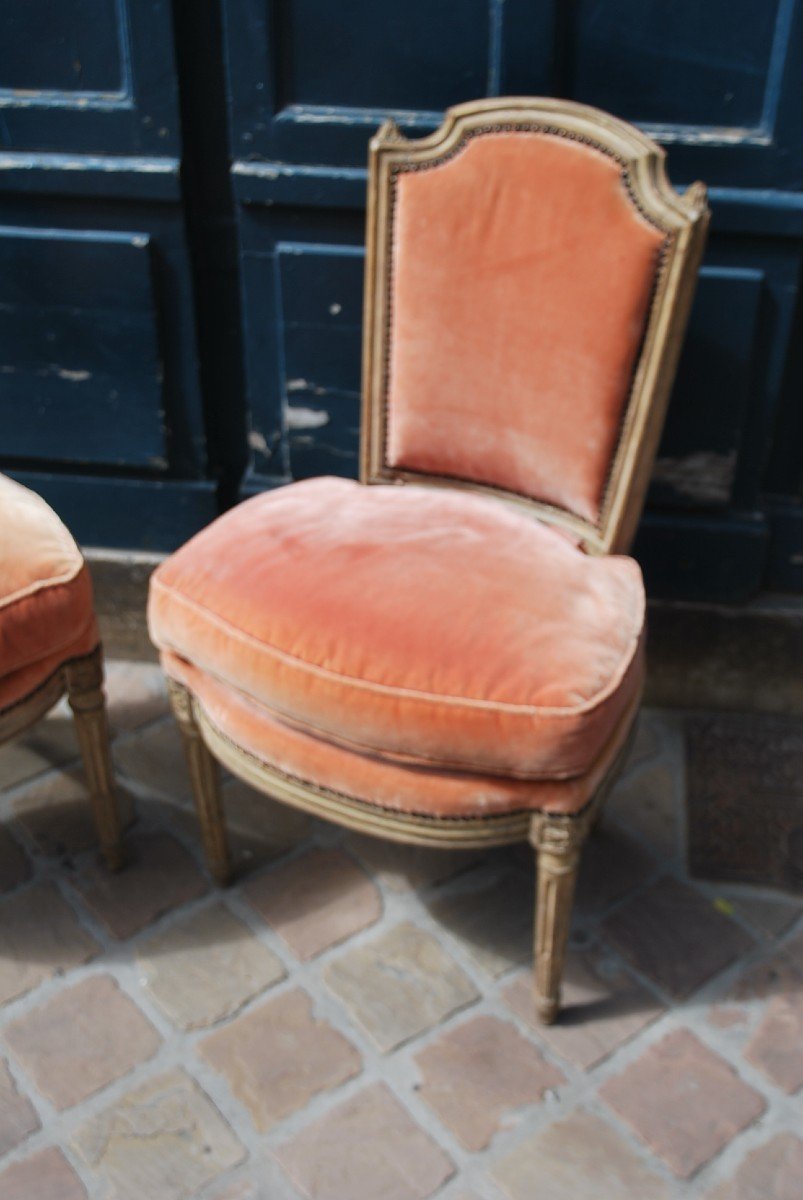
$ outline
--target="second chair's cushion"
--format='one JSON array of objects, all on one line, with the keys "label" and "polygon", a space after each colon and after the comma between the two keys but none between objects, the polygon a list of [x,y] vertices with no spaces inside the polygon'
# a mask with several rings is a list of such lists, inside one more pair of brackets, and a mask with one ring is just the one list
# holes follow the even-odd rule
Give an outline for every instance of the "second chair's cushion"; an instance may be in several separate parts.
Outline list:
[{"label": "second chair's cushion", "polygon": [[0,474],[0,709],[18,700],[65,660],[92,651],[99,641],[94,613],[91,583],[81,552],[66,527],[41,496]]},{"label": "second chair's cushion", "polygon": [[408,763],[526,778],[567,778],[584,773],[596,759],[641,685],[644,596],[638,564],[625,557],[589,558],[562,535],[498,501],[461,492],[413,486],[365,486],[324,477],[255,497],[216,521],[165,562],[153,576],[149,610],[150,632],[156,644],[254,699],[277,719],[347,747]]}]

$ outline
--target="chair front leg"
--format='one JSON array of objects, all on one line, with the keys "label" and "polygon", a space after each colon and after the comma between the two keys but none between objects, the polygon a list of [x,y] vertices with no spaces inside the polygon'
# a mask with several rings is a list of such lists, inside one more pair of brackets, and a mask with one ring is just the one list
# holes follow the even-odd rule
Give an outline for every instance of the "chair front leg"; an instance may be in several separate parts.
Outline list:
[{"label": "chair front leg", "polygon": [[119,870],[124,860],[120,814],[114,788],[109,739],[109,732],[103,688],[102,652],[100,647],[89,656],[69,663],[63,669],[69,704],[73,713],[76,732],[83,763],[101,850],[110,870]]},{"label": "chair front leg", "polygon": [[536,852],[537,868],[534,963],[534,999],[537,1014],[542,1023],[551,1024],[559,1013],[561,984],[577,875],[582,847],[590,830],[595,815],[594,811],[577,817],[535,813],[530,828],[530,840]]},{"label": "chair front leg", "polygon": [[204,741],[194,713],[192,696],[184,686],[168,678],[168,691],[173,712],[181,731],[201,833],[205,857],[209,871],[218,884],[225,886],[230,882],[232,870],[221,795],[219,766]]}]

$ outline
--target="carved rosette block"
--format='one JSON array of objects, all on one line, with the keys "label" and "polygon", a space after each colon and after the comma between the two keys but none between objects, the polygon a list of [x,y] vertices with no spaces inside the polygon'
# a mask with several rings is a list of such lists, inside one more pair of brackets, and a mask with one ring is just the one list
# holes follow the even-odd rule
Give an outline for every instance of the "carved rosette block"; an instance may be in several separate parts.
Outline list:
[{"label": "carved rosette block", "polygon": [[168,692],[173,713],[181,731],[194,799],[200,825],[206,863],[211,874],[219,885],[226,886],[231,880],[232,868],[220,788],[219,766],[206,745],[195,715],[193,698],[188,689],[173,679],[167,678]]},{"label": "carved rosette block", "polygon": [[77,737],[85,771],[92,808],[102,853],[110,870],[117,870],[123,865],[122,834],[120,817],[114,787],[108,724],[103,686],[102,652],[100,647],[90,655],[65,664],[63,671],[68,700],[73,713]]},{"label": "carved rosette block", "polygon": [[530,841],[536,851],[537,861],[534,966],[534,1000],[539,1019],[546,1024],[554,1022],[560,1007],[560,988],[571,919],[572,906],[581,851],[597,813],[592,809],[576,817],[538,813],[531,818]]}]

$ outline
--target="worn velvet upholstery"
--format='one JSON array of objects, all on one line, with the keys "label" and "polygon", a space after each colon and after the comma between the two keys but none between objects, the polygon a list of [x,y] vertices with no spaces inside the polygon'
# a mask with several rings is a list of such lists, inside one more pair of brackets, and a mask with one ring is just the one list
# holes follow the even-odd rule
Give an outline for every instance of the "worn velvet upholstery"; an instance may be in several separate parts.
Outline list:
[{"label": "worn velvet upholstery", "polygon": [[[321,478],[255,497],[213,523],[159,567],[152,579],[149,612],[151,636],[162,651],[168,674],[192,671],[191,691],[212,698],[220,715],[227,695],[245,745],[255,745],[261,727],[268,747],[282,743],[282,753],[303,762],[304,737],[328,743],[349,755],[315,751],[347,777],[347,762],[378,760],[398,775],[364,767],[377,786],[376,803],[388,803],[389,780],[420,777],[421,769],[496,776],[496,797],[520,796],[512,781],[566,780],[582,776],[595,763],[636,698],[642,682],[644,597],[639,568],[625,556],[589,557],[559,533],[501,502],[472,494],[410,485],[365,487],[347,480]],[[418,804],[437,812],[437,792],[422,784]]]},{"label": "worn velvet upholstery", "polygon": [[94,613],[91,583],[82,555],[67,529],[41,497],[6,477],[0,475],[0,712],[27,696],[67,660],[87,654],[98,645],[99,637]]},{"label": "worn velvet upholstery", "polygon": [[490,484],[543,501],[594,523],[599,519],[607,478],[644,329],[664,235],[642,216],[627,192],[619,162],[600,150],[561,135],[531,131],[486,133],[469,139],[454,157],[425,169],[400,172],[395,189],[386,459],[389,466]]},{"label": "worn velvet upholstery", "polygon": [[165,673],[189,689],[199,699],[204,712],[219,733],[263,764],[292,779],[392,811],[442,817],[487,817],[529,810],[563,813],[575,813],[589,802],[625,740],[632,717],[632,709],[626,713],[603,754],[587,774],[566,779],[525,779],[419,766],[348,748],[279,720],[254,699],[168,651],[161,653]]}]

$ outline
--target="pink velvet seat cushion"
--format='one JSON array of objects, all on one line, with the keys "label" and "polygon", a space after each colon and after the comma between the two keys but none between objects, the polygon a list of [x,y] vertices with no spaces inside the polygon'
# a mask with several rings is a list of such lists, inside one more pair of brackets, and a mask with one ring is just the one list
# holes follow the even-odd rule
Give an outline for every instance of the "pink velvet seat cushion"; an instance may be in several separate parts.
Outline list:
[{"label": "pink velvet seat cushion", "polygon": [[40,496],[0,474],[0,710],[22,699],[67,659],[89,653],[99,642],[94,613],[91,583],[81,552],[63,523]]},{"label": "pink velvet seat cushion", "polygon": [[256,702],[272,719],[345,748],[408,765],[530,779],[560,779],[583,775],[596,760],[641,688],[644,596],[639,567],[626,557],[591,558],[555,531],[499,501],[461,492],[414,486],[369,486],[323,477],[256,497],[220,518],[166,561],[152,578],[149,612],[150,633],[157,646]]}]

